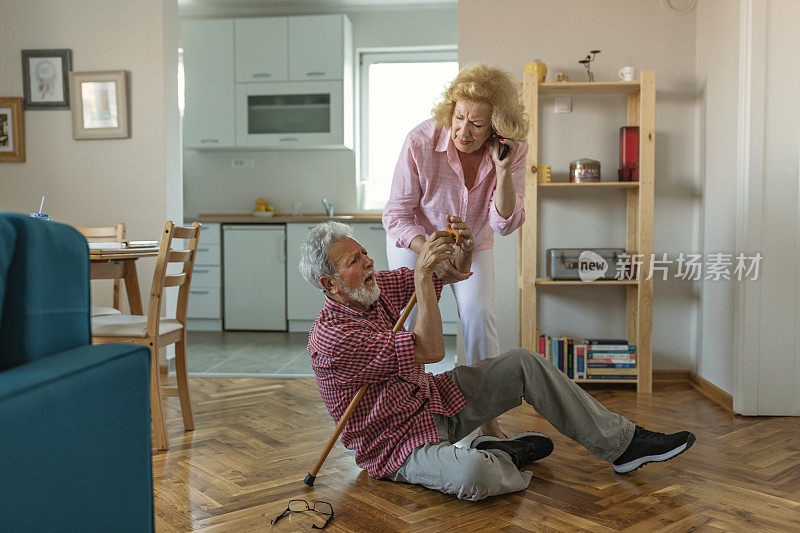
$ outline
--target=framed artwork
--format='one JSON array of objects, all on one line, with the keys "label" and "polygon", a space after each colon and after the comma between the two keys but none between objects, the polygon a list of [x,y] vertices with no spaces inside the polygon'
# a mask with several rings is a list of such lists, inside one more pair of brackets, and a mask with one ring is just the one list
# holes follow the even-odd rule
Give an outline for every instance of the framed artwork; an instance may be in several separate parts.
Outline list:
[{"label": "framed artwork", "polygon": [[50,50],[22,50],[23,89],[24,109],[69,109],[70,104],[68,78],[68,73],[72,67],[72,57],[70,49],[52,49]]},{"label": "framed artwork", "polygon": [[0,97],[0,162],[25,162],[25,140],[23,120],[23,97]]},{"label": "framed artwork", "polygon": [[79,72],[69,72],[69,78],[73,131],[73,138],[78,140],[97,139],[114,139],[130,137],[128,105],[127,72],[123,70],[115,71]]}]

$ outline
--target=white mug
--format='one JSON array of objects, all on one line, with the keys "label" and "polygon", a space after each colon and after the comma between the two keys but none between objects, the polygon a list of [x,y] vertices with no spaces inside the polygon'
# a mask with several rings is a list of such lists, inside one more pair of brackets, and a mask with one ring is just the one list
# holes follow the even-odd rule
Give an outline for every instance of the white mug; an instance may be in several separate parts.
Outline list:
[{"label": "white mug", "polygon": [[620,69],[618,73],[621,80],[629,82],[634,80],[635,68],[631,66],[627,66]]}]

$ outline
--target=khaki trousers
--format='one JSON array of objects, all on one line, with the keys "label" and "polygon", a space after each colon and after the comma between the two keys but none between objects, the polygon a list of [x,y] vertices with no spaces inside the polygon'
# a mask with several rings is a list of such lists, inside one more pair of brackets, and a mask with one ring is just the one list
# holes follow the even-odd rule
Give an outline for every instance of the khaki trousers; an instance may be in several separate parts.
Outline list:
[{"label": "khaki trousers", "polygon": [[611,462],[623,453],[632,439],[635,425],[620,415],[610,412],[549,362],[530,350],[519,348],[493,358],[485,359],[472,366],[460,365],[448,373],[466,398],[466,406],[453,416],[434,415],[441,442],[425,444],[413,450],[398,470],[385,478],[395,481],[422,485],[467,500],[480,500],[489,496],[522,490],[530,483],[532,472],[518,470],[507,453],[497,450],[484,451],[471,448],[460,448],[453,445],[486,422],[521,404],[522,398],[560,432],[578,442],[599,458]]}]

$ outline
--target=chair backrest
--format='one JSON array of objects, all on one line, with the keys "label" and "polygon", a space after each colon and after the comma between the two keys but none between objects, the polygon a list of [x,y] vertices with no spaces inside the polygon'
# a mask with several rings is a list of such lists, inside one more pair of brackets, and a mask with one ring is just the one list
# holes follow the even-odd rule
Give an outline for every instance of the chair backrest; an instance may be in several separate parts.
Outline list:
[{"label": "chair backrest", "polygon": [[80,227],[76,228],[86,239],[88,241],[116,241],[120,242],[124,240],[126,231],[124,223],[120,223],[115,226],[95,227]]},{"label": "chair backrest", "polygon": [[[157,336],[163,289],[169,287],[180,287],[177,302],[176,318],[185,326],[187,317],[189,290],[201,227],[200,223],[194,222],[191,227],[176,227],[172,221],[167,221],[164,226],[159,248],[159,252],[155,268],[148,309],[148,316],[147,333],[148,337]],[[175,251],[172,247],[173,239],[188,239],[187,248]],[[171,274],[167,273],[168,264],[182,263],[181,273]]]}]

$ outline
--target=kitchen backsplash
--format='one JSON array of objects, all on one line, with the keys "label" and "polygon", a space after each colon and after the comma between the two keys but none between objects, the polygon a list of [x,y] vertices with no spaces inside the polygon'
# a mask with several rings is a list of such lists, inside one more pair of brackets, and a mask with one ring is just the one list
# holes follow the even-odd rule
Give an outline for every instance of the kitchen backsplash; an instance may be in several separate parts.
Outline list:
[{"label": "kitchen backsplash", "polygon": [[[325,212],[320,200],[325,197],[334,204],[335,213],[358,213],[354,151],[344,150],[303,150],[219,152],[184,150],[184,212],[186,217],[193,217],[201,213],[244,213],[253,210],[257,198],[265,198],[269,204],[274,205],[276,213],[292,213],[296,201],[302,203],[301,212],[306,213],[320,213]],[[253,167],[232,167],[232,160],[238,159],[253,163]]]}]

